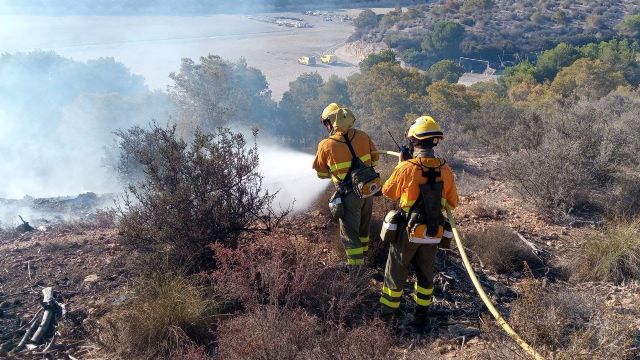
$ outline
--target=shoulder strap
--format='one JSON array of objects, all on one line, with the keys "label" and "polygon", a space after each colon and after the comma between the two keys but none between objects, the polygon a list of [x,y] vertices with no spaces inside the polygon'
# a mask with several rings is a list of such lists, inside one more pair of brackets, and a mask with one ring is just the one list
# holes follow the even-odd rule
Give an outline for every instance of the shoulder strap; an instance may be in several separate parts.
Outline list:
[{"label": "shoulder strap", "polygon": [[[351,153],[353,159],[358,158],[348,137],[348,131],[343,134],[345,141]],[[355,129],[354,131],[354,138],[355,136]]]},{"label": "shoulder strap", "polygon": [[[408,162],[420,168],[423,176],[427,178],[427,183],[434,183],[439,174],[441,177],[441,172],[438,170],[446,163],[440,159],[440,165],[434,168],[424,165],[420,159],[417,163],[410,161]],[[415,202],[410,208],[408,215],[415,211],[415,209],[422,205],[423,201],[422,194],[421,192],[419,196]]]}]

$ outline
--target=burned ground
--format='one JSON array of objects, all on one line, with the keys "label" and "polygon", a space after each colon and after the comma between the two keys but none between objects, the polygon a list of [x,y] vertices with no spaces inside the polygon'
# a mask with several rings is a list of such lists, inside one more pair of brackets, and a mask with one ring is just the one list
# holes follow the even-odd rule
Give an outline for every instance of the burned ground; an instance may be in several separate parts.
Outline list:
[{"label": "burned ground", "polygon": [[[597,224],[580,224],[583,228],[554,224],[515,198],[509,187],[494,176],[490,158],[478,157],[456,169],[461,187],[461,207],[457,210],[458,226],[463,236],[498,225],[514,230],[539,250],[540,264],[499,274],[483,266],[481,249],[470,251],[471,259],[485,289],[500,311],[536,347],[550,356],[579,356],[580,341],[608,341],[596,332],[595,325],[631,337],[629,326],[639,329],[640,302],[638,282],[629,281],[616,285],[605,283],[569,283],[565,271],[583,236]],[[53,285],[57,301],[66,305],[67,315],[59,319],[55,330],[58,334],[48,353],[55,358],[100,358],[111,357],[101,340],[99,321],[132,302],[134,280],[141,273],[139,255],[120,245],[118,230],[113,227],[98,226],[87,221],[56,225],[20,235],[7,235],[0,243],[0,338],[2,356],[18,342],[26,325],[40,307],[42,287]],[[456,250],[441,250],[438,256],[438,271],[436,276],[435,307],[441,314],[430,328],[418,331],[409,325],[412,316],[411,281],[406,285],[399,318],[393,326],[385,330],[374,324],[387,248],[376,237],[384,211],[393,205],[385,200],[376,200],[371,251],[367,261],[372,272],[368,275],[366,297],[358,308],[357,320],[337,332],[321,330],[350,346],[347,339],[369,325],[377,336],[391,336],[387,358],[418,358],[425,355],[433,357],[503,358],[523,356],[497,329],[474,290]],[[261,236],[294,239],[320,255],[308,261],[319,262],[318,268],[333,270],[344,258],[339,240],[337,227],[326,209],[325,194],[305,213],[294,214],[275,234]],[[254,314],[269,314],[272,305],[261,304],[255,310],[226,309],[235,316],[219,318],[220,341],[205,341],[202,348],[189,348],[188,352],[205,358],[205,354],[237,356],[242,349],[225,347],[218,352],[217,347],[227,345],[244,317],[248,326],[266,330],[278,324],[258,321]],[[546,335],[559,329],[546,323],[530,327],[532,311],[546,311],[534,299],[547,299],[543,303],[556,318],[574,322],[580,330],[562,341],[550,342]],[[298,327],[298,331],[314,337],[323,315],[293,313],[287,318],[275,318]],[[589,305],[584,314],[567,312],[563,303],[594,295],[598,306]],[[628,346],[614,358],[633,358],[638,345],[626,341],[614,349]],[[301,356],[314,354],[312,349],[296,349]],[[313,345],[331,352],[326,341]],[[45,336],[46,343],[52,340],[53,330]],[[611,328],[614,319],[623,327]],[[386,351],[383,345],[370,351]],[[19,354],[17,358],[42,355]],[[481,207],[500,211],[479,211]],[[537,292],[531,292],[531,281]]]}]

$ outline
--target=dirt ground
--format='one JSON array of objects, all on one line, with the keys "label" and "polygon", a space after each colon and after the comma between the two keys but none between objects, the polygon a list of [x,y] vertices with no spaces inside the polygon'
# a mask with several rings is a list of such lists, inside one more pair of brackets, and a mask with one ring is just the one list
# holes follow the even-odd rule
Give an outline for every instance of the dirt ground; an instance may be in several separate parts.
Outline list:
[{"label": "dirt ground", "polygon": [[[31,319],[41,306],[41,288],[53,286],[57,301],[65,305],[66,315],[58,320],[55,340],[51,329],[45,336],[45,342],[34,351],[41,351],[50,341],[49,355],[58,359],[103,358],[94,322],[112,308],[127,301],[129,286],[137,274],[133,264],[138,255],[124,249],[118,243],[118,234],[116,228],[76,223],[60,224],[20,235],[4,233],[0,240],[0,357],[6,356],[6,351],[14,347]],[[543,251],[545,260],[541,273],[550,281],[563,282],[561,272],[556,272],[570,256],[575,241],[585,229],[550,224],[517,199],[508,187],[493,176],[496,159],[489,157],[475,158],[456,167],[462,203],[456,213],[462,234],[497,223],[509,226]],[[443,357],[473,358],[491,345],[481,330],[489,315],[472,287],[456,250],[440,251],[434,305],[445,313],[428,332],[417,333],[407,326],[411,316],[409,310],[403,310],[398,327],[398,343],[393,350],[401,358],[409,353],[420,354],[440,353]],[[298,231],[311,241],[327,238],[327,234],[335,234],[335,242],[330,250],[342,255],[338,240],[338,229],[324,205],[324,195],[305,213],[295,215],[286,226],[293,233]],[[518,284],[527,274],[497,275],[482,267],[472,252],[472,261],[485,289],[503,314],[508,314],[511,302],[517,298]],[[640,314],[640,286],[633,283],[622,286],[587,284],[603,297],[604,303]],[[380,288],[387,246],[378,242],[375,235],[379,232],[382,215],[391,203],[376,199],[375,221],[372,227],[373,238],[368,263],[376,272],[371,280],[371,287]],[[499,214],[491,218],[477,217],[473,208],[480,202],[490,202],[500,209]],[[403,300],[403,308],[412,303],[408,295],[411,291],[409,282]],[[22,353],[19,358],[40,358],[44,355]],[[368,299],[374,308],[378,299]]]}]

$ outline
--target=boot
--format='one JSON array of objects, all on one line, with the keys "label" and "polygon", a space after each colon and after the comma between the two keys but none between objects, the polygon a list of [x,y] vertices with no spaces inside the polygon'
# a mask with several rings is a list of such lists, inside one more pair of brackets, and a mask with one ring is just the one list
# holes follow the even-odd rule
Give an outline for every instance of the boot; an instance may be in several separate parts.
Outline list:
[{"label": "boot", "polygon": [[427,327],[429,326],[431,322],[431,318],[428,307],[418,306],[415,311],[414,314],[414,318],[412,322],[411,321],[411,326],[418,328],[422,328]]},{"label": "boot", "polygon": [[396,318],[396,312],[398,311],[391,311],[387,308],[386,307],[378,310],[378,318],[384,322],[389,325],[393,324]]}]

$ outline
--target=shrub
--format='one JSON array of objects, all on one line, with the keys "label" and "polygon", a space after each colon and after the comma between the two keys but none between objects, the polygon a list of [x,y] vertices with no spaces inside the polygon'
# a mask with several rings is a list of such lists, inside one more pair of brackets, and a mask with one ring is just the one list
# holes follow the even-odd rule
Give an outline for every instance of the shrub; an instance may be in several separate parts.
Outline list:
[{"label": "shrub", "polygon": [[516,270],[523,270],[525,267],[525,262],[532,267],[539,264],[540,260],[533,254],[531,249],[524,245],[518,237],[510,228],[500,225],[493,225],[482,231],[473,231],[465,234],[465,242],[480,258],[484,266],[498,273],[508,274]]},{"label": "shrub", "polygon": [[[537,149],[530,150],[524,149],[506,159],[505,171],[508,178],[515,181],[516,189],[525,200],[535,205],[537,209],[559,220],[567,213],[571,213],[584,197],[585,191],[592,186],[588,161],[584,158],[584,153],[574,144],[567,143],[557,136],[553,138],[547,138],[544,144]],[[537,159],[544,159],[544,166],[537,165]]]},{"label": "shrub", "polygon": [[545,350],[556,354],[553,358],[564,359],[584,358],[613,359],[630,359],[637,355],[637,349],[634,350],[634,321],[631,316],[619,314],[605,306],[598,298],[601,294],[594,294],[592,290],[586,291],[551,285],[545,287],[541,281],[528,280],[523,283],[521,296],[513,302],[509,321],[516,331],[535,348],[544,354]]},{"label": "shrub", "polygon": [[460,46],[465,36],[465,31],[464,26],[452,21],[442,21],[436,23],[432,31],[426,35],[421,45],[422,49],[427,53],[433,54],[434,59],[441,59],[447,57],[455,57],[460,51]]},{"label": "shrub", "polygon": [[609,223],[602,232],[594,232],[588,235],[576,253],[571,264],[573,278],[580,281],[610,281],[618,283],[629,280],[640,279],[640,218],[632,221],[621,220]]},{"label": "shrub", "polygon": [[633,39],[640,39],[640,14],[632,15],[630,14],[625,16],[621,22],[616,26],[617,29],[621,35],[629,37]]},{"label": "shrub", "polygon": [[398,64],[395,53],[390,49],[385,49],[378,53],[375,53],[370,55],[359,63],[360,71],[364,72],[372,68],[375,64],[383,63]]},{"label": "shrub", "polygon": [[337,323],[350,323],[359,321],[366,308],[365,299],[375,297],[369,285],[368,270],[364,269],[358,274],[348,274],[339,268],[342,263],[343,253],[338,257],[325,250],[326,245],[313,244],[297,236],[280,233],[276,233],[257,241],[250,241],[235,249],[226,248],[221,244],[214,245],[215,259],[217,267],[212,276],[217,284],[225,284],[225,300],[240,302],[245,309],[254,309],[264,304],[290,310],[300,307],[328,322]]},{"label": "shrub", "polygon": [[614,67],[599,60],[579,59],[569,66],[560,70],[550,86],[552,91],[565,97],[571,96],[571,95],[586,99],[600,99],[618,87],[628,85],[621,71],[616,71]]},{"label": "shrub", "polygon": [[[618,166],[630,162],[629,149],[634,148],[634,141],[626,135],[629,125],[616,124],[617,120],[611,117],[612,107],[603,102],[580,102],[570,106],[548,106],[541,123],[531,129],[542,135],[538,142],[523,142],[519,151],[511,154],[505,161],[505,174],[517,184],[516,188],[525,199],[547,214],[556,216],[596,210],[593,193],[607,189]],[[512,129],[518,129],[521,125],[515,124]]]},{"label": "shrub", "polygon": [[438,81],[443,80],[450,83],[457,83],[458,79],[461,77],[464,72],[464,68],[460,66],[451,60],[441,60],[431,66],[427,72],[427,76],[428,75],[432,81]]},{"label": "shrub", "polygon": [[504,209],[500,208],[496,203],[485,201],[480,201],[472,205],[470,210],[473,215],[478,218],[495,219],[500,217],[504,213]]},{"label": "shrub", "polygon": [[190,279],[172,273],[151,273],[141,278],[134,289],[132,300],[111,312],[99,320],[100,340],[107,350],[123,358],[164,359],[172,359],[210,338],[217,314],[218,304],[211,294],[211,289]]},{"label": "shrub", "polygon": [[220,129],[214,134],[196,133],[192,143],[188,144],[177,137],[175,126],[161,128],[154,124],[149,131],[138,127],[118,132],[122,154],[121,163],[123,169],[131,168],[130,163],[137,164],[142,174],[143,182],[129,185],[121,212],[120,231],[124,241],[142,250],[166,252],[176,265],[196,270],[210,261],[208,245],[220,241],[234,246],[236,236],[259,221],[266,225],[270,220],[270,205],[274,196],[262,190],[262,176],[257,172],[258,156],[256,147],[247,148],[244,137],[227,129]]},{"label": "shrub", "polygon": [[636,176],[630,176],[628,177],[622,177],[616,180],[616,182],[619,187],[619,191],[614,198],[609,197],[605,200],[606,204],[610,206],[609,210],[610,216],[633,217],[640,215],[640,177]]},{"label": "shrub", "polygon": [[384,324],[377,322],[370,323],[350,329],[332,326],[328,326],[318,319],[298,309],[284,311],[275,307],[265,306],[248,314],[236,317],[222,323],[219,329],[219,350],[221,358],[233,360],[238,359],[372,359],[386,359],[391,346],[391,334]]}]

